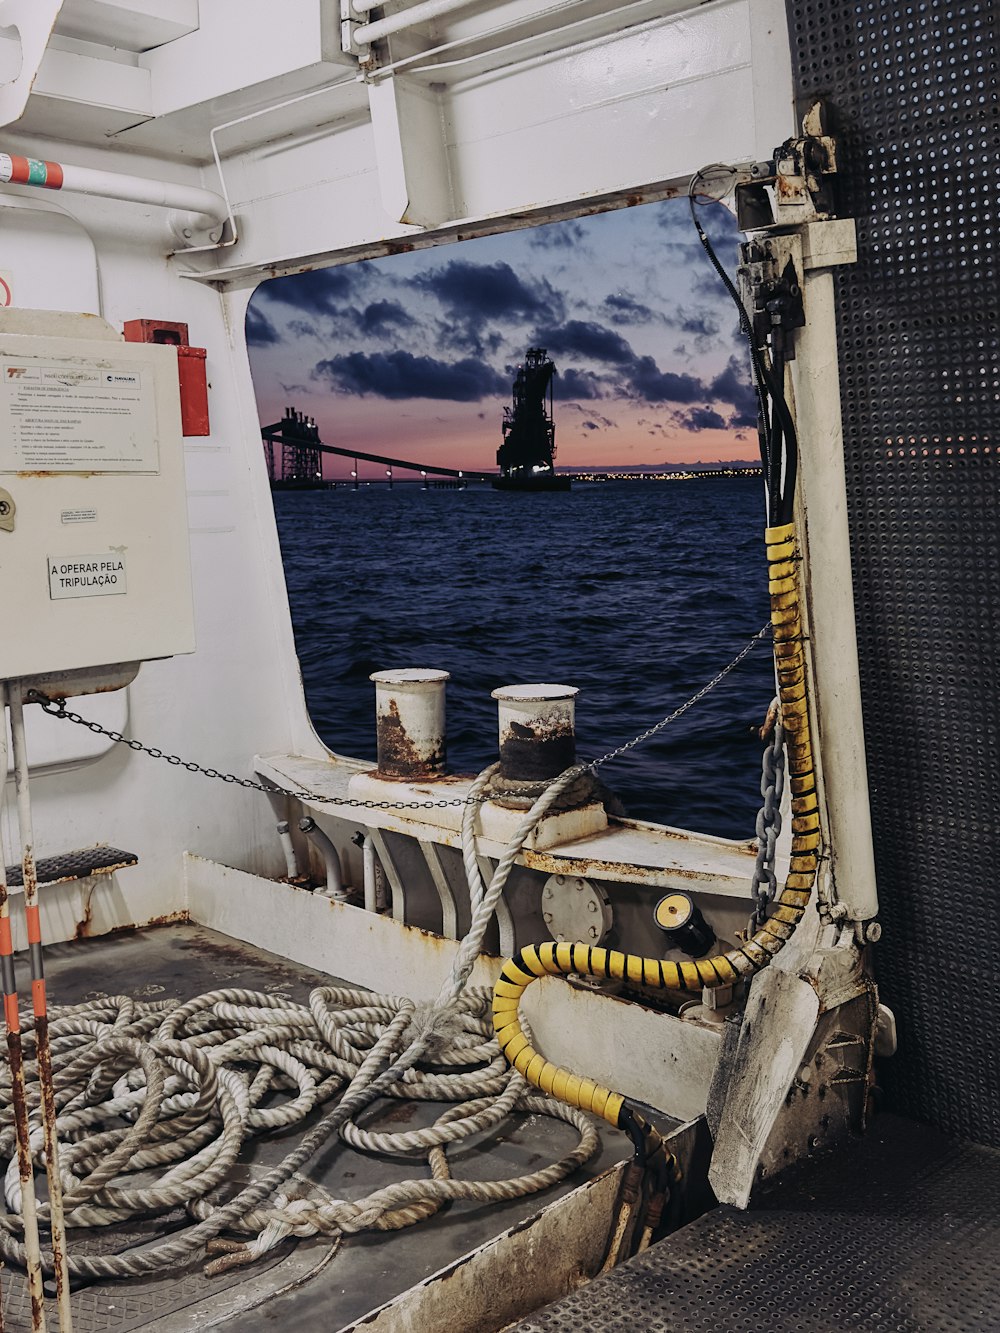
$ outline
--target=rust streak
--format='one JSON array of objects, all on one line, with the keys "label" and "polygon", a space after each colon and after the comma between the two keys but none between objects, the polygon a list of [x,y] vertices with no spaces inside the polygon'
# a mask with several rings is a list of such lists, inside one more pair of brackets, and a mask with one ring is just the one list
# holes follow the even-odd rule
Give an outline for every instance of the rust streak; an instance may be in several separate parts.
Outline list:
[{"label": "rust streak", "polygon": [[396,699],[390,699],[387,712],[377,718],[378,776],[417,778],[432,777],[444,767],[445,757],[443,750],[423,755],[408,734],[401,720]]},{"label": "rust streak", "polygon": [[76,925],[74,931],[73,940],[80,940],[88,937],[92,926],[93,908],[93,899],[96,886],[91,883],[85,897],[83,915]]},{"label": "rust streak", "polygon": [[61,1219],[61,1190],[57,1176],[58,1166],[58,1147],[48,1015],[42,1014],[35,1018],[36,1053],[41,1100],[45,1151],[50,1200],[50,1235],[58,1305],[62,1303],[65,1295],[66,1261],[64,1246],[65,1231]]},{"label": "rust streak", "polygon": [[[11,1073],[11,1098],[16,1134],[19,1177],[23,1196],[25,1191],[33,1188],[31,1158],[29,1144],[29,1126],[25,1094],[23,1053],[20,1033],[8,1030],[7,1037],[9,1062]],[[32,1315],[32,1328],[39,1329],[44,1325],[44,1303],[42,1297],[34,1288],[35,1283],[28,1281]]]}]

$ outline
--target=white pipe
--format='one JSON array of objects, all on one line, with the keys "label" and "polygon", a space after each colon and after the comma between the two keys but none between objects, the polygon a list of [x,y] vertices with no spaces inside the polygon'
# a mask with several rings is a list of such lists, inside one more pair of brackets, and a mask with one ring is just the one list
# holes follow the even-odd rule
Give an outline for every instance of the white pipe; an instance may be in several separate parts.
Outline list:
[{"label": "white pipe", "polygon": [[[523,26],[523,18],[498,25],[486,34],[470,32],[448,41],[376,67],[368,71],[366,77],[370,80],[380,80],[404,68],[418,73],[455,68],[481,58],[474,54],[447,61],[430,60],[439,55],[486,38],[493,39]],[[543,20],[584,3],[586,0],[564,0],[532,15],[533,23]],[[510,52],[518,48],[538,41],[539,34],[535,33],[491,48],[491,55]],[[570,30],[594,24],[595,16],[591,15],[562,24],[557,31],[564,37]],[[633,9],[648,8],[650,0],[630,0],[615,11],[617,17]],[[420,61],[430,61],[422,66]]]},{"label": "white pipe", "polygon": [[352,38],[355,45],[369,45],[387,36],[413,27],[421,23],[430,21],[471,5],[476,0],[422,0],[422,2],[391,16],[360,26],[353,31]]},{"label": "white pipe", "polygon": [[326,872],[326,885],[324,891],[329,896],[340,899],[347,897],[343,882],[342,870],[339,853],[327,834],[318,826],[312,817],[307,816],[299,820],[299,829],[311,838],[319,849],[324,861]]},{"label": "white pipe", "polygon": [[288,820],[280,820],[277,825],[277,830],[286,862],[286,870],[288,881],[294,881],[299,878],[299,873],[294,845],[290,832]]},{"label": "white pipe", "polygon": [[0,153],[0,182],[33,186],[168,208],[180,215],[171,224],[183,235],[195,230],[221,229],[228,216],[226,202],[220,195],[203,188],[143,177],[121,174]]},{"label": "white pipe", "polygon": [[366,911],[378,912],[375,848],[371,835],[365,834],[362,842],[363,866],[364,904]]}]

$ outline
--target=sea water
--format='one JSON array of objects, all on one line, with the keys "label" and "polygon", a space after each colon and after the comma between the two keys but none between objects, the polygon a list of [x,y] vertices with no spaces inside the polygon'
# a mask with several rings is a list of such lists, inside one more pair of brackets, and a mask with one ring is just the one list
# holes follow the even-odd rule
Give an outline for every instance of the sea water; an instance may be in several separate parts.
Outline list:
[{"label": "sea water", "polygon": [[[448,758],[451,771],[476,773],[497,757],[497,719],[491,689],[515,683],[553,682],[577,686],[577,754],[587,760],[615,748],[678,707],[728,663],[768,618],[760,478],[699,478],[690,480],[577,483],[569,494],[499,493],[480,485],[463,491],[424,489],[417,483],[274,494],[295,636],[309,710],[317,732],[333,751],[375,761],[374,670],[428,666],[448,670]],[[766,640],[709,695],[658,735],[600,770],[630,815],[729,837],[752,838],[759,795],[761,744],[756,733],[774,693],[771,647]]]}]

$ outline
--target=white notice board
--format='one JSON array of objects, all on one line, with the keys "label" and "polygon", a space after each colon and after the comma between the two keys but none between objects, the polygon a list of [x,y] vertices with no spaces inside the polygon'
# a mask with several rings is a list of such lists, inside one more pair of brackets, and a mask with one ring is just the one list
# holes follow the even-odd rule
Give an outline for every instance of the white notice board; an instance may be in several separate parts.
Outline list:
[{"label": "white notice board", "polygon": [[0,472],[115,473],[157,473],[159,469],[157,426],[152,367],[139,363],[97,356],[92,359],[21,356],[0,356]]}]

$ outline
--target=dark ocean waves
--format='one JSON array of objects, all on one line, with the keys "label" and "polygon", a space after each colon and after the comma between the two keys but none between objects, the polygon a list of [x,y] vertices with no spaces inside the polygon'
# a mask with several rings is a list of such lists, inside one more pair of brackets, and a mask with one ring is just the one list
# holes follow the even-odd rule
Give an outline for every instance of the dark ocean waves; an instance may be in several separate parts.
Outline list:
[{"label": "dark ocean waves", "polygon": [[[570,494],[517,495],[472,488],[464,492],[424,491],[417,485],[274,495],[296,640],[311,716],[325,743],[343,753],[374,758],[374,669],[431,665],[449,670],[449,760],[455,771],[477,771],[496,757],[496,713],[490,690],[512,682],[555,681],[577,686],[578,750],[587,759],[614,748],[677,707],[723,667],[768,619],[760,482],[724,479],[654,483],[578,484]],[[754,734],[774,693],[770,649],[765,642],[712,693],[666,731],[602,770],[632,814],[732,837],[751,837],[759,796],[760,743]]]}]

